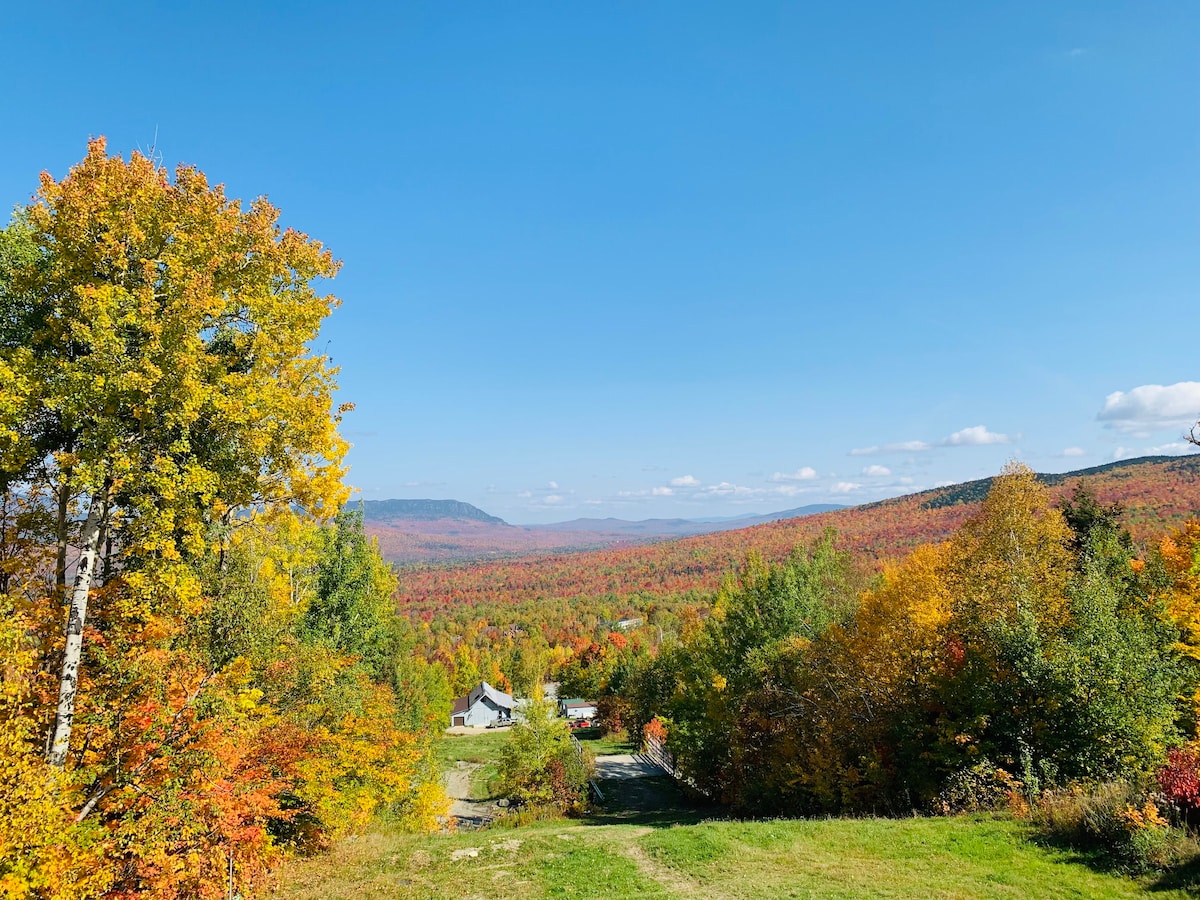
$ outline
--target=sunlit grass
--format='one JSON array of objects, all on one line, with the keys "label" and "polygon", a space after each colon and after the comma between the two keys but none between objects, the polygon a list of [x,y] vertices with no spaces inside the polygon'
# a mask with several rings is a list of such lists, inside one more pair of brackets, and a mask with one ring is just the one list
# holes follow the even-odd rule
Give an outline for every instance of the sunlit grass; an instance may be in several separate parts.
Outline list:
[{"label": "sunlit grass", "polygon": [[1184,887],[1151,877],[1138,880],[1095,870],[1074,854],[1038,845],[1025,824],[1003,818],[959,817],[955,818],[720,821],[656,828],[639,825],[584,825],[565,820],[512,829],[495,829],[451,835],[414,836],[380,830],[341,845],[327,856],[288,864],[279,897],[303,900],[350,898],[563,898],[680,897],[711,898],[971,898],[1005,900],[1030,897],[1111,900],[1147,896],[1173,900],[1196,896]]}]

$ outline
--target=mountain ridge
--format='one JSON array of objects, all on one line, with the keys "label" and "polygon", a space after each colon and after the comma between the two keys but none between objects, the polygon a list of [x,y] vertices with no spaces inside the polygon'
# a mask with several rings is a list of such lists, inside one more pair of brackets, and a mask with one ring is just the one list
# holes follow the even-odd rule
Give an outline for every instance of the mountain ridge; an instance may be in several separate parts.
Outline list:
[{"label": "mountain ridge", "polygon": [[[464,565],[422,566],[401,570],[397,599],[402,608],[427,614],[447,606],[532,601],[568,601],[575,597],[601,597],[619,601],[638,596],[681,595],[710,592],[753,551],[768,559],[781,560],[799,547],[809,546],[827,527],[838,531],[838,546],[875,565],[904,556],[918,544],[945,540],[977,510],[993,479],[979,479],[833,511],[708,534],[584,551],[551,553]],[[1137,541],[1156,541],[1185,520],[1200,515],[1200,453],[1181,456],[1136,458],[1069,472],[1045,474],[1053,503],[1067,498],[1074,486],[1086,481],[1102,504],[1121,503],[1126,511],[1124,521]]]}]

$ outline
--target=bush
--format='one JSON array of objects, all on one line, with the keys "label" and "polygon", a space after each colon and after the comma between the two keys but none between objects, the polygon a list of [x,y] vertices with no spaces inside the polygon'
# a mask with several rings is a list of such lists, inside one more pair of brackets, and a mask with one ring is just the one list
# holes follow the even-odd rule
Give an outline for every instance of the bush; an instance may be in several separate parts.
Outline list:
[{"label": "bush", "polygon": [[1024,808],[1022,782],[1003,769],[997,767],[988,760],[984,759],[974,765],[957,771],[949,777],[935,805],[938,812],[942,814],[988,811],[1008,808],[1016,812]]},{"label": "bush", "polygon": [[514,726],[509,739],[502,748],[498,767],[500,791],[519,805],[546,805],[555,807],[560,813],[579,813],[587,804],[587,785],[592,766],[590,754],[573,741],[566,721],[554,716],[548,704],[539,702],[526,707],[524,721]]},{"label": "bush", "polygon": [[1067,789],[1045,792],[1039,799],[1032,816],[1034,823],[1046,833],[1077,847],[1100,850],[1119,869],[1130,872],[1169,868],[1197,854],[1197,845],[1183,828],[1172,828],[1160,807],[1161,798],[1127,782],[1109,782],[1089,786],[1077,785]]}]

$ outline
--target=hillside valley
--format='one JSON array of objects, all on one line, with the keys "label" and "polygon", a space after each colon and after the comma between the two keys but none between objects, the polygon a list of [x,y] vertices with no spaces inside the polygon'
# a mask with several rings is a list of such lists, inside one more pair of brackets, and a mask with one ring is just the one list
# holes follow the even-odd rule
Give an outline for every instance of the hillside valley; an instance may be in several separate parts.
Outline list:
[{"label": "hillside valley", "polygon": [[712,519],[652,519],[633,521],[614,518],[584,518],[542,525],[513,525],[470,504],[456,500],[396,499],[362,502],[365,528],[377,540],[384,558],[396,564],[466,562],[540,553],[611,548],[744,528],[763,523],[822,513],[843,508],[835,504],[818,504],[766,514]]},{"label": "hillside valley", "polygon": [[[828,527],[839,532],[839,546],[876,562],[900,557],[918,544],[945,539],[978,508],[993,480],[988,478],[911,494],[879,502],[705,534],[633,545],[628,539],[589,551],[549,553],[469,564],[408,566],[401,569],[397,601],[409,614],[430,615],[436,609],[475,603],[504,603],[580,597],[631,598],[644,595],[678,595],[715,590],[722,578],[754,549],[770,560],[783,560],[795,547],[808,545]],[[1178,457],[1143,457],[1070,472],[1039,475],[1057,500],[1068,497],[1078,483],[1086,482],[1102,503],[1120,503],[1126,509],[1124,520],[1137,541],[1155,539],[1200,510],[1200,454]],[[369,521],[368,528],[384,546],[390,536]],[[549,541],[539,549],[552,549]]]}]

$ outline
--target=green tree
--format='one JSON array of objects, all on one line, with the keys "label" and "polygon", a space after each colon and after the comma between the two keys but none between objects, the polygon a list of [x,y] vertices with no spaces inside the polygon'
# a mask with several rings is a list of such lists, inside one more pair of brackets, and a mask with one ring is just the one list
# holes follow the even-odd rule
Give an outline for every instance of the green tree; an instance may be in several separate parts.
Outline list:
[{"label": "green tree", "polygon": [[308,346],[337,300],[317,293],[315,283],[338,271],[330,252],[301,233],[278,228],[278,212],[263,199],[244,210],[190,166],[177,168],[174,179],[144,156],[109,157],[100,138],[63,181],[44,174],[36,202],[20,214],[16,226],[33,247],[5,257],[4,292],[38,315],[5,319],[27,323],[16,340],[0,341],[0,395],[23,414],[20,422],[5,421],[0,436],[8,449],[0,458],[6,490],[49,490],[65,506],[78,499],[80,528],[54,536],[61,547],[71,542],[80,552],[70,596],[57,711],[47,754],[52,765],[65,765],[74,715],[89,595],[99,572],[119,570],[129,594],[151,604],[170,604],[187,614],[198,611],[200,594],[194,563],[208,551],[216,523],[230,522],[238,510],[291,506],[332,511],[345,499],[340,481],[345,444],[336,434],[338,412],[331,403],[334,369]]},{"label": "green tree", "polygon": [[579,811],[587,801],[587,781],[591,774],[592,761],[587,752],[573,742],[566,721],[554,715],[552,705],[537,698],[523,709],[523,720],[514,726],[501,752],[498,766],[501,792],[518,803],[555,806],[562,812]]},{"label": "green tree", "polygon": [[395,588],[395,576],[363,528],[363,511],[346,509],[340,512],[332,526],[323,529],[322,542],[315,580],[315,593],[306,610],[302,625],[308,636],[346,653],[358,656],[362,665],[378,683],[389,681],[396,653],[399,627],[392,599]]}]

